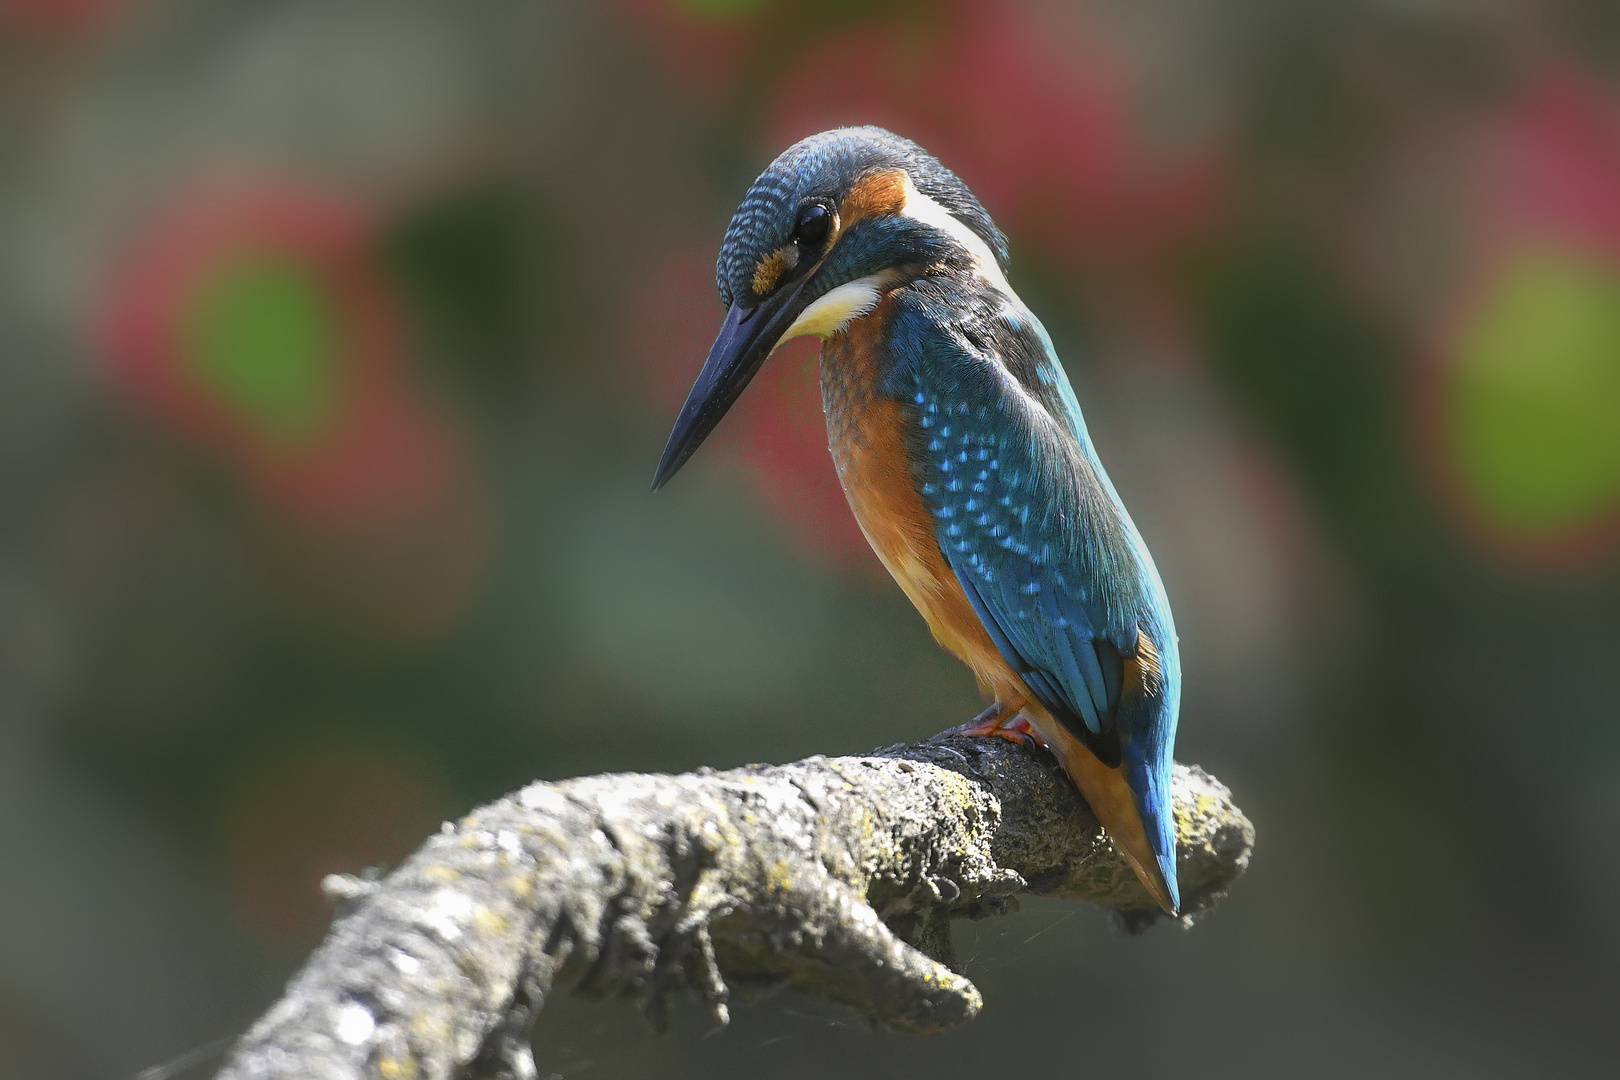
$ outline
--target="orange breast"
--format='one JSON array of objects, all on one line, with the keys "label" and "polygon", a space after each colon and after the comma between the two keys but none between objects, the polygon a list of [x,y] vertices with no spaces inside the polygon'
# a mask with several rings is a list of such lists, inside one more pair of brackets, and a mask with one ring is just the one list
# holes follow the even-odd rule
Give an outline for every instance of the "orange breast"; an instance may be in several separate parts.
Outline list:
[{"label": "orange breast", "polygon": [[831,452],[846,497],[861,529],[881,561],[925,619],[937,641],[971,668],[982,689],[1006,704],[1023,698],[1028,691],[1002,658],[966,598],[935,540],[931,516],[916,487],[906,444],[902,405],[877,393],[882,329],[890,302],[886,299],[873,311],[826,340],[821,351],[820,378]]}]

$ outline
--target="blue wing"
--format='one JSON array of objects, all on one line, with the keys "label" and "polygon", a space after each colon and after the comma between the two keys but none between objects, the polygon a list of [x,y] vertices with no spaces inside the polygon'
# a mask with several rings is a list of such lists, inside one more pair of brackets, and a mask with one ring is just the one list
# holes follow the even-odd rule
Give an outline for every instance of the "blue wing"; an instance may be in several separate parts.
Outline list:
[{"label": "blue wing", "polygon": [[[921,277],[897,292],[887,345],[892,362],[883,388],[906,407],[910,458],[919,492],[932,513],[935,539],[986,631],[1032,695],[1107,766],[1119,766],[1129,787],[1172,908],[1177,904],[1174,822],[1170,802],[1172,749],[1179,707],[1179,655],[1168,600],[1148,552],[1094,453],[1074,395],[1045,331],[1020,303],[985,284]],[[1127,656],[1137,657],[1140,681],[1124,686]]]},{"label": "blue wing", "polygon": [[970,324],[945,319],[923,295],[901,303],[891,343],[903,360],[890,379],[894,394],[914,409],[912,457],[941,549],[994,643],[1039,701],[1110,765],[1120,762],[1119,719],[1125,657],[1136,652],[1138,634],[1153,606],[1144,551],[1090,445],[1071,388],[1043,330],[1028,312],[999,302]]}]

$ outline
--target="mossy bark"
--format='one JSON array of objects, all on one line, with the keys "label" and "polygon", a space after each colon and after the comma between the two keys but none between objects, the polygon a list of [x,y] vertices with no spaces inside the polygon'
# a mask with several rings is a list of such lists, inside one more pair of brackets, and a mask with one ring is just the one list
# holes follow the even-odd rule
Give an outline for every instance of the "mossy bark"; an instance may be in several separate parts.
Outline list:
[{"label": "mossy bark", "polygon": [[[289,984],[285,997],[238,1042],[220,1075],[228,1078],[533,1077],[528,1034],[552,986],[572,982],[584,993],[636,999],[659,1026],[671,991],[693,990],[724,1023],[730,984],[760,980],[789,983],[898,1029],[927,1034],[971,1020],[982,1004],[977,988],[950,967],[949,921],[1001,913],[1019,892],[1034,892],[1114,907],[1127,928],[1140,929],[1156,919],[1150,899],[1050,756],[1006,741],[946,735],[861,756],[679,775],[607,775],[536,784],[474,811],[441,831],[381,882],[328,879],[340,912],[324,943]],[[1211,906],[1246,868],[1254,832],[1223,786],[1197,768],[1177,765],[1174,783],[1181,892],[1187,917]]]}]

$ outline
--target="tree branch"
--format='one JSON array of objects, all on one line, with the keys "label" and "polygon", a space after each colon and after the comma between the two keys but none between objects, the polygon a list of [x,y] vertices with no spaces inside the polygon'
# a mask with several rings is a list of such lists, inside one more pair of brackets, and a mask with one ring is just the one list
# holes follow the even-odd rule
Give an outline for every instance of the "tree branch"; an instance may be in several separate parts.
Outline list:
[{"label": "tree branch", "polygon": [[[1003,913],[1014,893],[1032,892],[1115,907],[1127,929],[1142,929],[1156,919],[1150,900],[1049,754],[1006,741],[945,735],[860,756],[679,775],[604,775],[529,786],[449,824],[381,882],[327,879],[340,913],[325,941],[290,983],[283,999],[240,1040],[220,1075],[227,1078],[533,1078],[528,1032],[548,993],[560,979],[588,994],[635,998],[660,1027],[669,992],[691,988],[724,1024],[730,983],[778,981],[836,1001],[891,1027],[925,1034],[971,1020],[982,1004],[977,988],[950,968],[949,920]],[[1247,866],[1254,830],[1221,784],[1195,767],[1176,765],[1174,784],[1181,890],[1188,915],[1210,908]]]}]

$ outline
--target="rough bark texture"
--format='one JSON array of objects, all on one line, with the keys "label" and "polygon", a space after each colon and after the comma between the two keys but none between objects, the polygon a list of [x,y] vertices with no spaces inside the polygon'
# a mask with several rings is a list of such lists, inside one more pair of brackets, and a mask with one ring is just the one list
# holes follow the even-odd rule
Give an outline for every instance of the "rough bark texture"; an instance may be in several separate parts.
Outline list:
[{"label": "rough bark texture", "polygon": [[[1034,892],[1113,907],[1131,930],[1155,921],[1148,897],[1048,754],[1005,741],[946,735],[861,756],[680,775],[608,775],[534,784],[448,824],[384,880],[328,879],[340,913],[323,944],[290,983],[283,999],[240,1040],[220,1075],[231,1078],[347,1078],[534,1077],[528,1034],[547,993],[561,980],[586,993],[636,998],[659,1025],[670,991],[694,990],[723,1023],[730,985],[759,980],[781,982],[835,1000],[893,1028],[928,1034],[972,1019],[982,1004],[976,987],[951,969],[948,920],[1002,913],[1015,893]],[[1189,916],[1211,906],[1246,868],[1254,831],[1222,785],[1195,767],[1177,765],[1174,785],[1182,898]]]}]

